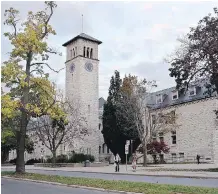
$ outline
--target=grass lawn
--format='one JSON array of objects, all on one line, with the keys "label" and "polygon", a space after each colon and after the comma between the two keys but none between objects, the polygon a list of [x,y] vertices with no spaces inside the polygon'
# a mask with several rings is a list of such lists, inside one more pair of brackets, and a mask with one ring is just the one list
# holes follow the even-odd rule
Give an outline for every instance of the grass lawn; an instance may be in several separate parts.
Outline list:
[{"label": "grass lawn", "polygon": [[178,169],[174,168],[176,169],[170,168],[156,168],[154,169],[148,169],[145,171],[187,171],[196,172],[200,171],[211,172],[218,172],[218,168],[214,168],[202,169]]},{"label": "grass lawn", "polygon": [[146,183],[139,182],[119,181],[115,181],[98,179],[86,178],[82,178],[68,177],[53,175],[46,175],[31,173],[25,173],[24,175],[20,175],[13,173],[15,172],[10,172],[6,171],[8,172],[2,172],[2,176],[6,175],[7,176],[21,178],[25,178],[35,180],[47,181],[52,182],[62,183],[70,185],[78,185],[92,187],[102,188],[112,190],[116,190],[133,192],[149,194],[218,194],[218,189],[214,188],[192,187],[187,186],[167,185],[160,184]]}]

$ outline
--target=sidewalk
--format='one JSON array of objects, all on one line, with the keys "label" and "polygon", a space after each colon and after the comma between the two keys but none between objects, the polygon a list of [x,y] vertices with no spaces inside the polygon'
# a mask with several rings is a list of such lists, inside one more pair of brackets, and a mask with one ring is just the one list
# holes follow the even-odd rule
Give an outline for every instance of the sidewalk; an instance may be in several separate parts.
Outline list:
[{"label": "sidewalk", "polygon": [[[125,165],[120,165],[120,171],[119,173],[115,172],[114,167],[113,165],[102,167],[62,167],[56,168],[40,167],[36,167],[27,165],[26,168],[28,170],[45,170],[60,171],[77,172],[92,173],[96,173],[117,174],[133,175],[148,176],[157,176],[174,177],[195,178],[214,178],[218,179],[218,172],[207,172],[203,171],[193,172],[186,170],[188,171],[173,171],[173,169],[201,169],[214,168],[218,168],[218,166],[213,164],[202,164],[198,165],[194,164],[166,164],[162,165],[154,165],[146,167],[137,167],[137,171],[133,173],[131,165],[127,165],[127,170],[126,172],[126,167]],[[5,166],[1,168],[2,170],[7,169],[15,169],[15,166]],[[171,169],[171,171],[164,171],[164,169]],[[152,171],[148,171],[151,170],[152,168]]]}]

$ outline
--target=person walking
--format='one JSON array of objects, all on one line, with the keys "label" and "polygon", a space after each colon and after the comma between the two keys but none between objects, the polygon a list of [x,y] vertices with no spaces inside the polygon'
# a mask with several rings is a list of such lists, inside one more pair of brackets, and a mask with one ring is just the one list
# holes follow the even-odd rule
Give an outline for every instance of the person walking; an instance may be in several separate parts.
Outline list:
[{"label": "person walking", "polygon": [[133,155],[132,164],[133,171],[136,171],[136,167],[137,159],[135,152]]},{"label": "person walking", "polygon": [[115,172],[119,172],[119,167],[120,157],[118,153],[117,153],[114,158],[115,164]]},{"label": "person walking", "polygon": [[196,158],[197,160],[197,164],[200,164],[200,155],[197,154]]}]

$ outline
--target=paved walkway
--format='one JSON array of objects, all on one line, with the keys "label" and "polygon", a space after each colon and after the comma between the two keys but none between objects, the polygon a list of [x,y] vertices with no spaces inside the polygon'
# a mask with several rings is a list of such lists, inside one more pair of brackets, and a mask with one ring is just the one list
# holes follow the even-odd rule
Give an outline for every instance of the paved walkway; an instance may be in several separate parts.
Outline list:
[{"label": "paved walkway", "polygon": [[[132,174],[136,175],[153,176],[160,176],[179,177],[183,177],[204,178],[217,178],[218,180],[218,173],[216,172],[209,172],[201,171],[195,172],[187,171],[193,169],[196,169],[218,168],[218,165],[212,164],[198,164],[200,165],[194,164],[166,164],[162,165],[153,165],[146,167],[137,167],[136,173],[132,171],[131,165],[127,165],[127,171],[125,165],[121,165],[119,174],[127,174],[131,175]],[[26,169],[33,170],[48,170],[74,172],[86,172],[110,174],[118,174],[114,172],[114,167],[113,165],[102,167],[61,167],[56,168],[40,167],[28,166],[27,164]],[[2,171],[4,171],[4,169],[9,170],[14,170],[16,166],[4,166],[6,167],[2,167]],[[188,169],[185,171],[173,171],[173,169]],[[169,169],[172,171],[166,171],[163,169]]]}]

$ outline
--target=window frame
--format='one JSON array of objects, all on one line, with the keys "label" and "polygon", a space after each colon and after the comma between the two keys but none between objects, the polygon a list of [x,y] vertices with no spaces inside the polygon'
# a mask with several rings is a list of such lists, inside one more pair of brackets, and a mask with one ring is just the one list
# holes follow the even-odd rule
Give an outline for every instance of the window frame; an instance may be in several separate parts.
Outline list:
[{"label": "window frame", "polygon": [[[156,94],[156,104],[161,104],[163,101],[163,95],[162,94],[158,94],[157,96]],[[160,97],[161,101],[162,102],[158,102],[158,97]]]},{"label": "window frame", "polygon": [[[174,90],[176,91],[172,91],[172,99],[173,101],[178,99],[179,97],[178,90]],[[173,97],[176,95],[178,97],[174,99]]]},{"label": "window frame", "polygon": [[[188,90],[189,95],[190,97],[195,96],[196,96],[196,87],[192,86],[194,87],[190,87]],[[194,91],[194,94],[190,94],[190,92],[191,92]]]},{"label": "window frame", "polygon": [[[171,138],[172,142],[171,140],[172,145],[176,145],[177,143],[177,138],[176,134],[177,136],[176,131],[171,131]],[[175,139],[174,140],[174,138],[175,138]]]}]

